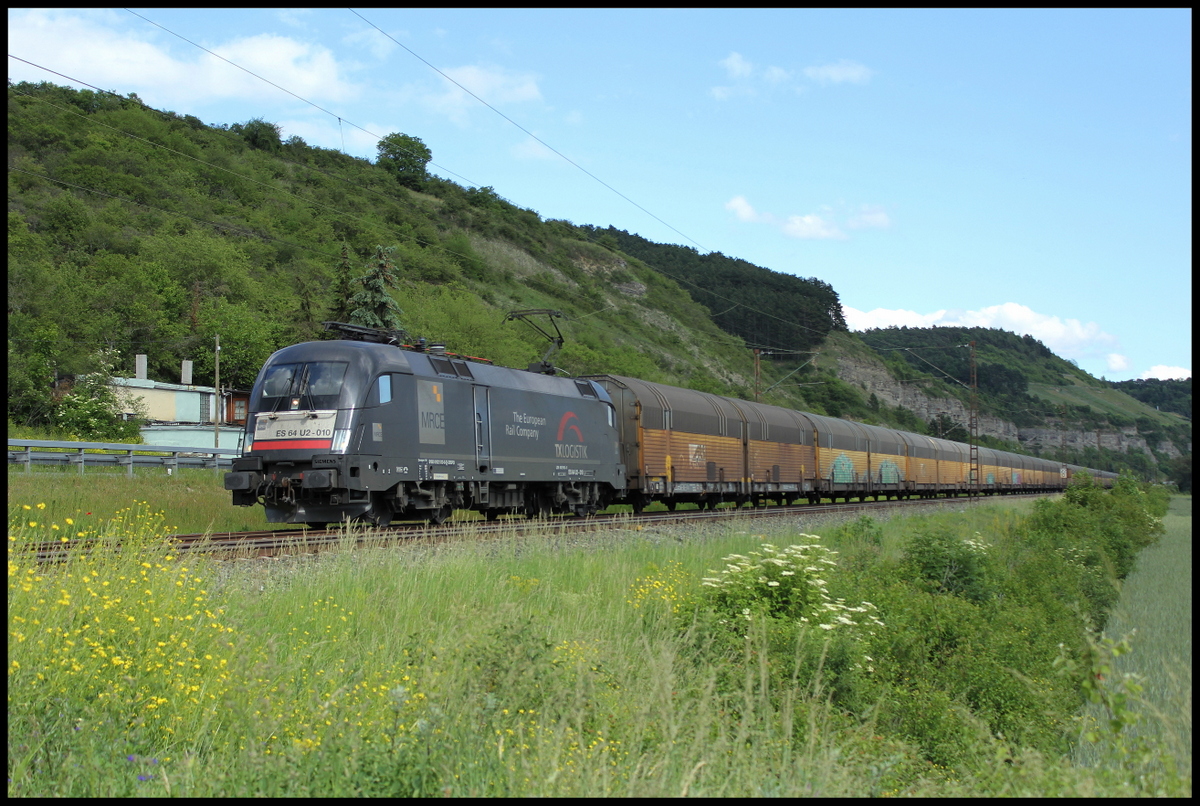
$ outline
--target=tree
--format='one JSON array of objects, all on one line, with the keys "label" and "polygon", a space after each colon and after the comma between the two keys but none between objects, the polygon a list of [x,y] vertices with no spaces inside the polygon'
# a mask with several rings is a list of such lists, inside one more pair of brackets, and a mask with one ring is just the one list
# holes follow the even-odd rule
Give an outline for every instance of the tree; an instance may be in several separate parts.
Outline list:
[{"label": "tree", "polygon": [[428,177],[426,166],[432,158],[431,150],[418,138],[397,132],[385,136],[377,145],[378,155],[376,164],[393,174],[401,185],[416,190],[421,190]]},{"label": "tree", "polygon": [[19,350],[10,338],[8,346],[8,417],[29,425],[42,425],[49,422],[53,408],[52,388],[55,377],[55,345],[61,342],[61,332],[54,322],[41,322],[32,327]]},{"label": "tree", "polygon": [[1191,493],[1191,454],[1189,453],[1174,458],[1166,464],[1166,470],[1169,476],[1176,484],[1181,493]]},{"label": "tree", "polygon": [[969,442],[970,436],[964,427],[945,413],[939,413],[936,417],[929,421],[927,429],[929,435],[957,442]]},{"label": "tree", "polygon": [[352,310],[349,323],[363,326],[396,331],[405,339],[410,338],[400,322],[403,312],[391,295],[390,289],[397,287],[396,269],[390,257],[396,247],[377,246],[372,263],[368,265],[366,274],[358,279],[363,288],[351,297]]},{"label": "tree", "polygon": [[334,321],[349,322],[354,308],[352,304],[353,286],[352,265],[350,260],[348,244],[342,243],[340,258],[336,267],[331,310],[331,316]]},{"label": "tree", "polygon": [[[57,401],[54,412],[54,424],[72,436],[88,439],[142,442],[138,422],[147,416],[141,397],[135,397],[127,388],[114,384],[114,369],[117,359],[116,350],[102,349],[91,356],[90,361],[95,368],[94,372],[77,377],[70,392]],[[133,418],[126,420],[125,414],[134,414]]]},{"label": "tree", "polygon": [[244,124],[236,124],[230,127],[232,131],[239,133],[252,148],[277,153],[282,149],[281,128],[278,124],[270,123],[260,117],[249,120]]}]

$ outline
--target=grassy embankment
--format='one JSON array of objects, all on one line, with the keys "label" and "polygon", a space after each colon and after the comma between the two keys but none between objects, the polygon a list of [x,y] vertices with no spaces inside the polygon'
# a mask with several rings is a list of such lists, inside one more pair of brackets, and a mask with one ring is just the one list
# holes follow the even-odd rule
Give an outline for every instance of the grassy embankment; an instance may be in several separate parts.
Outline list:
[{"label": "grassy embankment", "polygon": [[[627,530],[582,544],[520,537],[420,551],[348,550],[310,559],[232,563],[171,556],[161,540],[168,523],[193,532],[206,515],[173,507],[197,506],[208,492],[182,478],[140,486],[137,503],[105,522],[79,520],[76,510],[104,514],[89,496],[102,491],[110,511],[125,508],[118,483],[88,475],[86,488],[60,489],[48,479],[9,485],[9,795],[603,795],[1190,794],[1190,747],[1172,772],[1160,745],[1132,755],[1129,731],[1102,731],[1093,768],[1071,761],[1081,684],[1095,661],[1078,619],[1116,598],[1102,567],[1128,570],[1135,536],[1090,520],[1089,508],[1104,511],[1108,523],[1154,524],[1105,492],[1036,507],[984,506],[964,513],[830,526],[817,539],[785,526],[740,525],[695,539]],[[12,548],[69,530],[100,533],[123,547],[49,567],[34,566]],[[1078,670],[1064,675],[1060,656]]]}]

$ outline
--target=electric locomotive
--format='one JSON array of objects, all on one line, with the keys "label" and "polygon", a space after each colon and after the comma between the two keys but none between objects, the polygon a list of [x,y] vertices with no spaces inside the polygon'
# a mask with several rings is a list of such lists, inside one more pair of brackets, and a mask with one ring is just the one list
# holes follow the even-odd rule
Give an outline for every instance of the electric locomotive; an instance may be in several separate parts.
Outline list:
[{"label": "electric locomotive", "polygon": [[435,346],[408,347],[391,332],[329,322],[327,328],[342,332],[342,340],[307,342],[280,349],[268,359],[255,381],[250,398],[243,451],[224,480],[236,506],[264,505],[268,522],[322,525],[349,519],[384,525],[399,518],[424,518],[440,524],[456,509],[475,509],[492,519],[504,513],[589,515],[606,506],[627,486],[620,461],[613,405],[607,391],[597,383],[496,366],[450,354]]}]

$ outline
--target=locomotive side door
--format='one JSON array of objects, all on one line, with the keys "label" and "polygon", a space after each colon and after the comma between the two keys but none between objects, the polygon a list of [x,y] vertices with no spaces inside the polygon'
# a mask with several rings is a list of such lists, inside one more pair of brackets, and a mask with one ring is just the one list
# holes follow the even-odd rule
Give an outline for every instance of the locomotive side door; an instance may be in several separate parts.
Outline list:
[{"label": "locomotive side door", "polygon": [[474,403],[476,468],[479,474],[487,474],[491,469],[490,399],[490,387],[475,385],[473,389]]}]

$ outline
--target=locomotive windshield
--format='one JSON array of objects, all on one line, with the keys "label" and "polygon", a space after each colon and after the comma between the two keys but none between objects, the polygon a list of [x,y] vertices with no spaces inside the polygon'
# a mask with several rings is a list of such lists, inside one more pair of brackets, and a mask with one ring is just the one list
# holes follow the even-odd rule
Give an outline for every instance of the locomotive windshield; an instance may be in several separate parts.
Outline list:
[{"label": "locomotive windshield", "polygon": [[267,369],[262,380],[258,400],[251,403],[256,411],[320,410],[338,409],[347,362],[306,362],[304,363],[276,364]]}]

